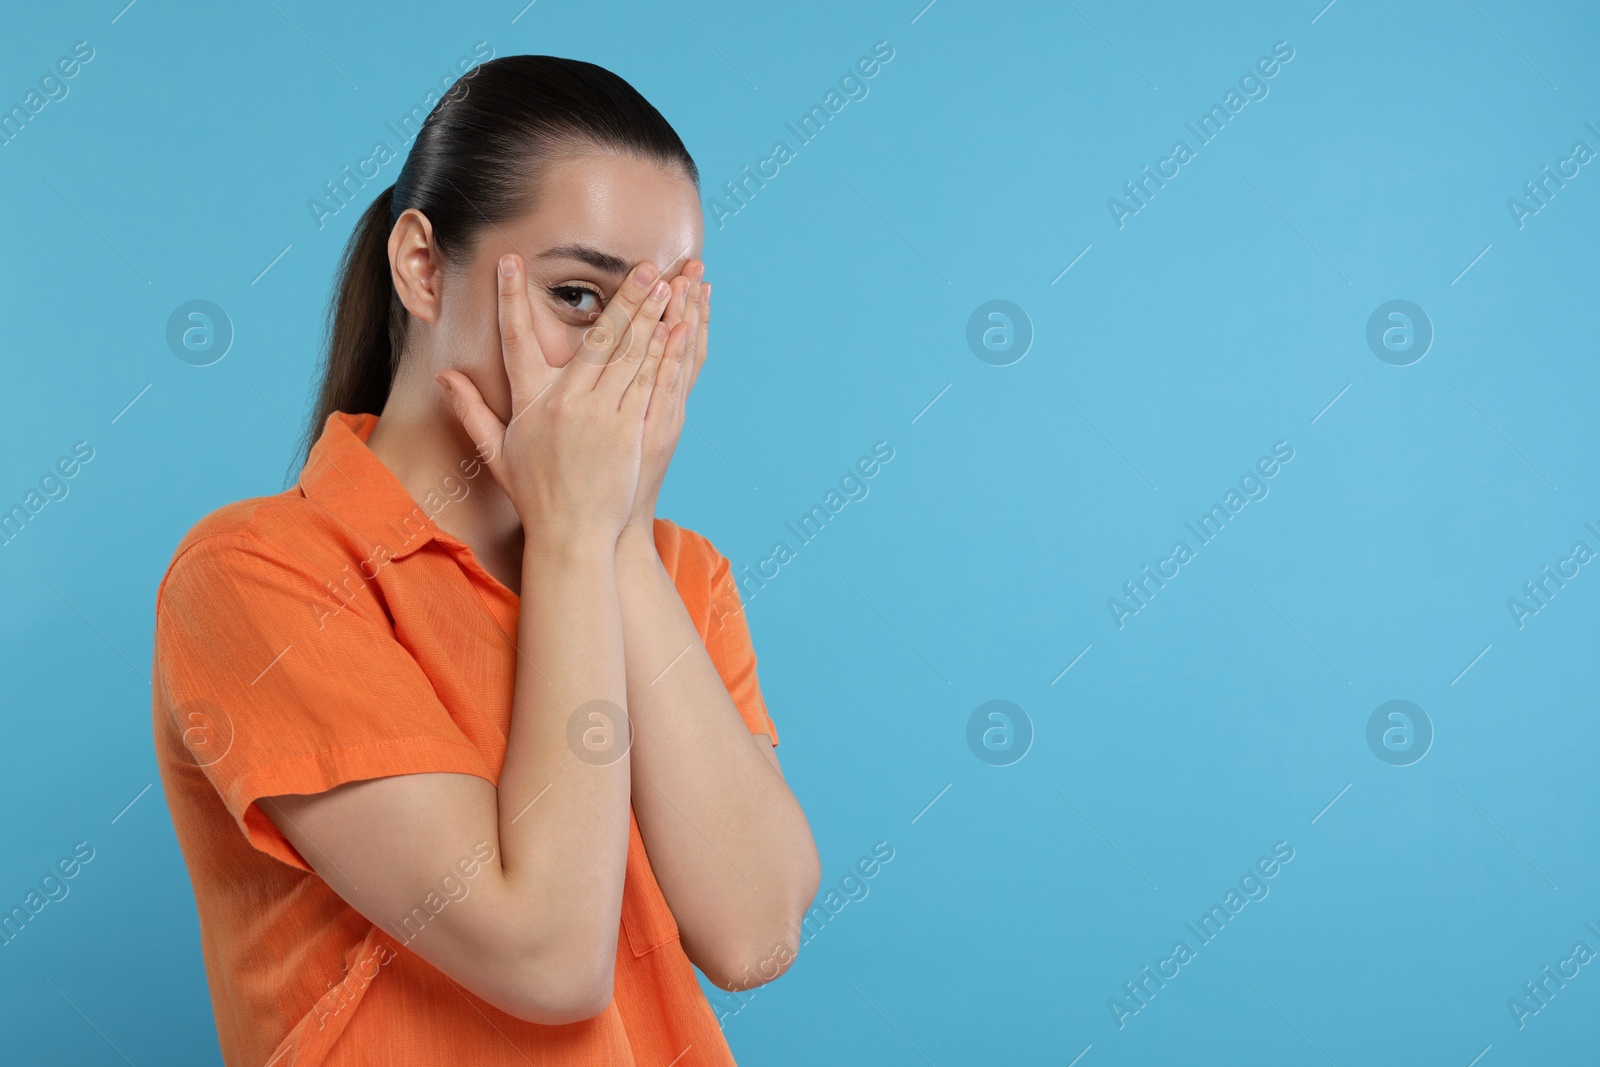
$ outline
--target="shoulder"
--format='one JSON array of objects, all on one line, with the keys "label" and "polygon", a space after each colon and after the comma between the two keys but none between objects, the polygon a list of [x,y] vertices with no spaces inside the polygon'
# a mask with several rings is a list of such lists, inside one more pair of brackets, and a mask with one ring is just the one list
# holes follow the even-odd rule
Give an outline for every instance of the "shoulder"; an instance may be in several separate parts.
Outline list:
[{"label": "shoulder", "polygon": [[347,529],[324,509],[294,489],[277,494],[244,499],[221,506],[200,519],[180,538],[156,594],[158,603],[174,576],[193,570],[211,571],[222,567],[232,572],[297,571],[309,576],[335,573],[353,558],[360,559],[360,545]]},{"label": "shoulder", "polygon": [[681,570],[704,571],[708,577],[720,568],[728,566],[728,562],[708,537],[699,532],[658,516],[654,521],[654,536],[658,552],[668,571],[676,576]]},{"label": "shoulder", "polygon": [[710,600],[717,590],[728,583],[731,569],[730,562],[705,535],[671,521],[657,517],[654,526],[656,547],[663,564],[681,593],[688,599]]}]

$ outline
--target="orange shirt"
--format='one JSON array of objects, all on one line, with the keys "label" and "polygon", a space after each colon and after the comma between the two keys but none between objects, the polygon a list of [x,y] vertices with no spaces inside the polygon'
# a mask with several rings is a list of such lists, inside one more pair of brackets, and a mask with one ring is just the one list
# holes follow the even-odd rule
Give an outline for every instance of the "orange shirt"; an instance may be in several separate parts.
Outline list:
[{"label": "orange shirt", "polygon": [[[356,912],[313,871],[255,803],[262,796],[318,793],[352,780],[424,772],[458,772],[498,782],[511,717],[519,598],[481,567],[468,546],[443,531],[430,518],[493,476],[475,462],[418,503],[365,444],[378,416],[331,414],[295,489],[226,505],[199,521],[180,543],[157,595],[152,726],[163,786],[194,889],[205,966],[224,1060],[230,1067],[413,1064],[724,1067],[735,1062],[678,939],[677,927],[648,862],[636,820],[631,819],[612,1004],[592,1019],[559,1027],[521,1022],[465,990],[402,944],[410,927],[393,932]],[[726,561],[704,537],[658,518],[653,529],[659,553],[749,730],[778,738],[762,699],[744,614],[727,608],[737,593]]]}]

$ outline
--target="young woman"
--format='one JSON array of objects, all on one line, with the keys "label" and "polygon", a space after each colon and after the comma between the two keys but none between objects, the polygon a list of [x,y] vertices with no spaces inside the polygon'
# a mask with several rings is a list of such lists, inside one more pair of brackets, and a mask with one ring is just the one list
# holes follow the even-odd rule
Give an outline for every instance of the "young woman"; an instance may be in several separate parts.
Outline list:
[{"label": "young woman", "polygon": [[727,990],[768,982],[791,963],[820,871],[808,824],[782,776],[730,565],[705,538],[653,514],[684,419],[683,404],[706,357],[711,288],[703,279],[697,168],[668,122],[623,79],[590,63],[512,55],[482,64],[429,114],[394,185],[367,209],[343,258],[311,451],[292,490],[226,505],[200,521],[182,540],[157,595],[153,725],[164,788],[195,891],[204,961],[227,1064],[702,1065],[734,1062],[690,965]]}]

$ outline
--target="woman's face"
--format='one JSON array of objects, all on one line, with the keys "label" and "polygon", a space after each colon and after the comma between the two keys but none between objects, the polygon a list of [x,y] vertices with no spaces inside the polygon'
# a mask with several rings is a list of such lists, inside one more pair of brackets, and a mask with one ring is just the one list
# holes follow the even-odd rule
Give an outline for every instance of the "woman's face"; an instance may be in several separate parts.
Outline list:
[{"label": "woman's face", "polygon": [[565,366],[583,342],[584,334],[636,264],[649,260],[669,282],[702,253],[703,223],[696,186],[681,172],[617,153],[590,149],[572,154],[549,166],[537,208],[517,221],[483,227],[470,260],[437,273],[424,253],[431,241],[420,220],[391,240],[402,298],[413,316],[408,344],[426,353],[424,378],[427,387],[440,391],[431,377],[448,367],[462,370],[475,383],[487,404],[503,422],[511,417],[510,391],[498,331],[498,260],[509,252],[524,259],[534,333],[550,366]]}]

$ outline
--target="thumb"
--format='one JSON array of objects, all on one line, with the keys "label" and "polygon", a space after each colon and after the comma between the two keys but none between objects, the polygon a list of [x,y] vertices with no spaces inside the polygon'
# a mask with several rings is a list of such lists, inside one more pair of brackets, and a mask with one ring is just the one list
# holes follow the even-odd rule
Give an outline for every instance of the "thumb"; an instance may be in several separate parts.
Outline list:
[{"label": "thumb", "polygon": [[434,377],[444,391],[452,411],[474,444],[479,458],[493,469],[497,467],[498,454],[505,434],[505,426],[483,400],[477,387],[466,375],[456,370],[447,370]]}]

